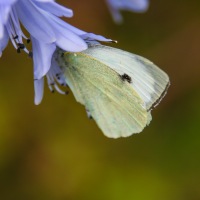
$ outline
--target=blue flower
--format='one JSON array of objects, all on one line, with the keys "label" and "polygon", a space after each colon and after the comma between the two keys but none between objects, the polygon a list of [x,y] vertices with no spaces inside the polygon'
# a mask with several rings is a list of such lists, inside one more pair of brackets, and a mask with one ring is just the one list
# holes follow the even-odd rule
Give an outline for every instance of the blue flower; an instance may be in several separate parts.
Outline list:
[{"label": "blue flower", "polygon": [[[73,13],[70,9],[64,7],[58,4],[53,0],[0,0],[0,56],[7,45],[10,38],[13,45],[17,50],[18,54],[22,49],[33,58],[34,68],[35,104],[39,104],[41,102],[43,94],[43,88],[44,76],[47,75],[48,82],[50,83],[52,76],[57,68],[52,66],[52,56],[57,46],[65,51],[75,52],[84,50],[88,47],[87,44],[86,39],[104,41],[111,41],[103,37],[89,33],[87,33],[72,26],[60,19],[59,17],[72,17]],[[20,23],[26,28],[30,35],[28,39],[21,30]],[[26,39],[28,44],[32,40],[32,45],[33,53],[27,49],[24,43]],[[61,91],[56,87],[58,91]]]},{"label": "blue flower", "polygon": [[[61,94],[67,94],[69,93],[60,89],[59,85],[63,87],[68,87],[66,83],[66,79],[65,78],[63,69],[62,69],[57,61],[57,59],[58,53],[62,52],[64,53],[63,49],[57,48],[52,57],[51,64],[51,66],[49,70],[46,74],[47,83],[49,88],[52,93],[55,91],[56,91]],[[87,44],[89,46],[93,45],[100,44],[99,42],[112,42],[116,43],[117,42],[110,39],[106,39],[105,37],[91,33],[86,33],[80,30],[80,36]],[[35,104],[37,105],[42,101],[44,90],[44,77],[37,79],[34,81],[35,93]],[[77,31],[79,30],[77,29],[76,29]]]},{"label": "blue flower", "polygon": [[122,21],[122,17],[120,13],[120,10],[126,10],[136,12],[143,12],[147,10],[149,5],[149,0],[106,0],[111,13],[113,18],[116,23],[121,23]]}]

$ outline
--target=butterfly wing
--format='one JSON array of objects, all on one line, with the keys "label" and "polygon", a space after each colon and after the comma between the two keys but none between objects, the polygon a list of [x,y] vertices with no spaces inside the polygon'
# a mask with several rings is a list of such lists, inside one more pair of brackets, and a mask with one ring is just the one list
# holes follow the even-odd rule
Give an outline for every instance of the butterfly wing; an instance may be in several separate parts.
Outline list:
[{"label": "butterfly wing", "polygon": [[77,101],[84,105],[103,132],[106,136],[114,138],[122,137],[126,137],[134,133],[138,133],[142,131],[145,126],[150,122],[151,118],[150,112],[146,111],[146,109],[142,106],[144,103],[143,101],[137,93],[128,82],[123,80],[118,73],[106,65],[91,56],[87,55],[83,52],[74,54],[72,53],[68,53],[64,54],[65,64],[64,64],[66,81],[69,86],[73,92]]},{"label": "butterfly wing", "polygon": [[126,74],[132,79],[130,84],[144,102],[144,107],[149,110],[157,105],[164,96],[166,92],[169,85],[169,79],[168,75],[150,61],[145,58],[119,49],[101,45],[98,45],[91,47],[84,51],[86,55],[94,58],[115,71],[121,75]]}]

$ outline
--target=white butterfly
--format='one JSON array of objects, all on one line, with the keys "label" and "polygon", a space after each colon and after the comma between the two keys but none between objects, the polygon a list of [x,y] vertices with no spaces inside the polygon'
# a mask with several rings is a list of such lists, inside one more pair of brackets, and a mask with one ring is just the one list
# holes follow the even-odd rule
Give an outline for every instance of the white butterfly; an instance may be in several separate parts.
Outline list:
[{"label": "white butterfly", "polygon": [[142,131],[146,125],[150,124],[151,118],[151,109],[156,106],[164,96],[169,85],[169,79],[168,75],[148,60],[140,56],[118,49],[101,45],[90,46],[87,50],[77,53],[58,53],[58,61],[61,67],[64,71],[66,82],[71,89],[77,101],[85,106],[88,114],[93,118],[106,136],[111,138],[126,137]]}]

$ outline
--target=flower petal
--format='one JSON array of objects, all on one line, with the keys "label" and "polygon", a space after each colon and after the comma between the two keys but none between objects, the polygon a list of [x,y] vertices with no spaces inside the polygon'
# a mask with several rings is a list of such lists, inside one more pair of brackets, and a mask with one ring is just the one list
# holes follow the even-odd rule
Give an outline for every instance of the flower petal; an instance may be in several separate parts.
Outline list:
[{"label": "flower petal", "polygon": [[[85,50],[87,47],[85,43],[86,42],[90,40],[91,42],[92,40],[99,41],[108,42],[112,42],[112,40],[110,39],[108,39],[100,35],[97,35],[92,33],[88,33],[77,28],[69,24],[58,18],[52,17],[54,16],[48,16],[53,19],[51,20],[52,24],[55,23],[54,26],[57,26],[56,31],[57,29],[57,34],[60,33],[60,35],[56,38],[59,38],[56,42],[57,45],[62,49],[66,51],[71,51],[73,52]],[[73,41],[73,43],[69,44],[71,43],[65,44],[62,41],[63,39],[65,43],[67,42],[71,42],[69,40]],[[82,44],[81,46],[82,41],[80,41],[80,38],[81,37],[84,41],[85,41],[82,47]],[[77,34],[78,35],[80,36],[79,38],[77,38]],[[78,45],[76,48],[75,44],[79,44]],[[76,34],[76,35],[72,34],[72,32]],[[75,35],[75,39],[74,37]],[[59,25],[61,26],[58,26]]]},{"label": "flower petal", "polygon": [[44,78],[39,79],[41,80],[34,80],[34,87],[35,95],[34,102],[37,106],[38,105],[41,103],[43,97],[44,89]]},{"label": "flower petal", "polygon": [[[29,0],[20,0],[21,3],[16,3],[18,4],[17,8],[17,12],[23,24],[33,37],[44,42],[45,43],[51,43],[55,42],[59,47],[67,51],[71,51],[75,52],[85,50],[87,47],[87,45],[83,39],[82,39],[76,34],[62,26],[60,25],[66,23],[54,15],[43,10],[36,5],[36,4]],[[29,16],[28,18],[26,17]]]},{"label": "flower petal", "polygon": [[100,35],[98,35],[91,33],[85,33],[87,34],[80,35],[81,38],[87,41],[87,40],[91,41],[89,40],[94,40],[104,42],[111,42],[114,40],[108,39]]},{"label": "flower petal", "polygon": [[65,8],[65,7],[58,4],[54,2],[48,2],[42,3],[44,2],[40,3],[42,2],[35,2],[36,5],[40,8],[48,12],[57,16],[58,17],[64,17],[62,16],[68,17],[72,17],[73,15],[73,11],[71,9]]},{"label": "flower petal", "polygon": [[65,27],[67,26],[61,26],[65,24],[62,20],[52,15],[49,15],[49,20],[51,20],[51,24],[56,30],[55,35],[56,33],[56,42],[55,42],[57,46],[66,51],[76,52],[85,50],[86,48],[87,50],[87,45],[85,41],[79,36],[67,28]]},{"label": "flower petal", "polygon": [[124,1],[125,0],[121,1],[120,9],[123,10],[127,10],[137,12],[143,12],[147,10],[149,5],[149,1],[147,0],[128,0]]},{"label": "flower petal", "polygon": [[56,0],[35,0],[35,2],[54,2]]},{"label": "flower petal", "polygon": [[33,53],[34,71],[34,78],[37,79],[41,79],[49,70],[50,69],[52,56],[56,48],[56,46],[54,43],[50,44],[46,44],[42,42],[39,41],[33,37],[31,38],[32,40]]},{"label": "flower petal", "polygon": [[3,0],[5,1],[0,1],[0,40],[3,36],[4,32],[4,26],[6,23],[8,19],[9,15],[9,13],[11,9],[12,4],[18,0],[5,0],[7,1]]},{"label": "flower petal", "polygon": [[115,23],[119,24],[122,23],[123,20],[119,10],[115,3],[115,0],[107,0],[108,7],[112,16],[113,19]]},{"label": "flower petal", "polygon": [[34,1],[26,0],[21,0],[17,2],[15,7],[19,18],[23,25],[28,31],[31,35],[39,40],[43,41],[45,43],[51,43],[56,41],[55,33],[53,29],[53,28],[49,22],[48,17],[46,14],[46,12],[41,9],[38,8],[33,2]]},{"label": "flower petal", "polygon": [[18,0],[1,0],[0,2],[0,6],[5,5],[10,5],[17,1]]},{"label": "flower petal", "polygon": [[9,40],[9,36],[6,29],[4,27],[4,33],[2,38],[0,38],[0,58],[2,54],[2,52],[5,48],[7,45]]},{"label": "flower petal", "polygon": [[149,5],[149,0],[107,0],[107,3],[111,13],[114,21],[117,23],[121,23],[123,19],[122,18],[121,13],[120,15],[120,10],[127,10],[135,12],[144,12],[148,9]]},{"label": "flower petal", "polygon": [[83,51],[83,50],[87,49],[88,46],[87,45],[85,41],[78,36],[73,33],[73,32],[66,30],[63,29],[63,32],[60,33],[57,40],[56,41],[56,45],[62,49],[66,51],[75,52]]}]

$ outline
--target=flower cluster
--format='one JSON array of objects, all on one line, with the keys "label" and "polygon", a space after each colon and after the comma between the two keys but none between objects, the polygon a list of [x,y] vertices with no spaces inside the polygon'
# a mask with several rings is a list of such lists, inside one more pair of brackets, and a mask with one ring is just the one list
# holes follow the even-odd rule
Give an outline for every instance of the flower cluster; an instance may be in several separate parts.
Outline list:
[{"label": "flower cluster", "polygon": [[[103,36],[97,35],[83,31],[61,20],[60,17],[73,17],[73,11],[58,4],[53,0],[0,0],[0,56],[10,40],[19,54],[22,50],[25,52],[31,57],[33,58],[34,70],[35,104],[39,104],[43,98],[44,82],[44,77],[46,76],[48,85],[51,91],[57,90],[59,93],[64,94],[64,92],[59,88],[58,84],[65,85],[63,73],[55,60],[53,55],[56,49],[59,48],[65,51],[75,52],[82,51],[88,48],[88,44],[98,43],[98,41],[110,42],[112,40],[104,38]],[[114,19],[117,23],[123,20],[118,10],[128,10],[141,12],[147,9],[148,5],[148,0],[106,0],[108,4]],[[23,25],[30,35],[27,37],[23,32],[20,25]],[[32,42],[32,51],[27,48],[24,42],[25,40],[27,44]]]},{"label": "flower cluster", "polygon": [[[61,93],[63,93],[55,83],[55,78],[58,83],[62,83],[59,74],[60,74],[59,69],[55,62],[53,61],[52,56],[56,48],[59,47],[65,51],[76,52],[88,49],[87,41],[110,41],[110,40],[98,35],[86,32],[74,27],[60,19],[60,17],[73,17],[73,11],[58,4],[53,0],[0,0],[0,56],[7,45],[9,38],[19,54],[22,50],[29,54],[29,56],[33,57],[34,69],[35,104],[39,104],[41,101],[43,96],[44,76],[47,76],[47,80],[50,88],[54,85],[54,88]],[[29,33],[31,37],[26,37],[21,28],[20,23],[24,26]],[[29,51],[24,44],[25,39],[27,43],[32,42],[32,51]]]}]

